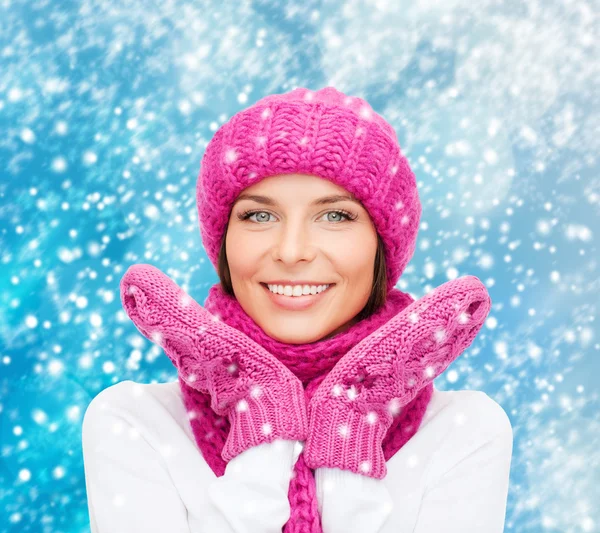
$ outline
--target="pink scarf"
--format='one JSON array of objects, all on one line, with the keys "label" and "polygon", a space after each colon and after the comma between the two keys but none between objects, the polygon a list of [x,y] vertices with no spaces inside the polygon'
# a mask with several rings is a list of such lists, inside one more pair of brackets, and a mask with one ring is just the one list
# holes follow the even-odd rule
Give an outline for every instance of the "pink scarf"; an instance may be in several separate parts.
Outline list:
[{"label": "pink scarf", "polygon": [[[210,289],[203,306],[208,311],[261,345],[291,370],[303,382],[307,403],[317,387],[341,357],[364,338],[372,333],[413,302],[411,296],[395,288],[390,291],[384,306],[371,316],[354,324],[347,330],[331,338],[307,344],[297,345],[282,343],[268,336],[241,307],[236,299],[223,293],[220,284],[215,284]],[[229,421],[215,413],[210,406],[210,396],[190,387],[180,379],[180,385],[185,406],[190,414],[190,424],[198,446],[205,460],[218,477],[224,474],[226,464],[221,454],[229,429]],[[282,530],[286,533],[322,533],[313,471],[306,466],[301,452],[290,483],[288,496],[291,508],[290,518]],[[386,462],[417,432],[433,392],[433,382],[430,382],[398,413],[383,442],[383,451]]]}]

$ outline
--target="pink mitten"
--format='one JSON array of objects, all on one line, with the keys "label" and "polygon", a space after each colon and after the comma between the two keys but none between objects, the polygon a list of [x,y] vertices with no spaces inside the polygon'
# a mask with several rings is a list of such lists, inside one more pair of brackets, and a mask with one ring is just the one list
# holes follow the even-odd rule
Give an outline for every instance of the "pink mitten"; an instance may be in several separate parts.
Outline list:
[{"label": "pink mitten", "polygon": [[244,334],[215,317],[190,297],[166,275],[152,265],[138,264],[130,267],[124,275],[120,284],[121,300],[126,313],[145,337],[161,346],[178,370],[180,376],[188,385],[211,396],[211,408],[218,414],[228,417],[231,427],[221,455],[227,462],[248,448],[277,439],[305,441],[307,431],[307,415],[304,391],[301,381],[283,364],[261,346]]},{"label": "pink mitten", "polygon": [[416,396],[420,390],[440,374],[472,343],[490,311],[491,300],[485,287],[476,276],[465,276],[458,279],[444,283],[420,299],[412,303],[343,356],[319,386],[308,403],[309,430],[304,449],[304,460],[310,468],[334,467],[378,479],[384,478],[387,472],[382,446],[383,440],[393,421],[394,414]]}]

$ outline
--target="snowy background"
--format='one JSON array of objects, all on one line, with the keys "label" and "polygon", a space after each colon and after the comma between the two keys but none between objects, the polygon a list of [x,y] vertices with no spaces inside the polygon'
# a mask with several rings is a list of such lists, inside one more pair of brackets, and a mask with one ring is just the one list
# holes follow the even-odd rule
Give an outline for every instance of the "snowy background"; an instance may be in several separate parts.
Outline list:
[{"label": "snowy background", "polygon": [[600,284],[597,239],[599,229],[600,67],[598,3],[575,0],[514,1],[510,0],[381,1],[203,2],[120,0],[0,1],[0,532],[88,532],[88,519],[81,445],[81,423],[87,405],[102,389],[126,379],[144,383],[176,380],[175,369],[161,350],[144,339],[121,309],[117,283],[130,264],[149,263],[159,267],[201,304],[218,279],[202,248],[195,204],[195,184],[204,148],[220,124],[266,94],[286,92],[299,85],[314,90],[331,84],[346,94],[363,97],[393,125],[417,176],[423,211],[416,253],[397,286],[418,298],[447,280],[472,273],[486,283],[494,304],[488,319],[473,345],[434,382],[440,390],[481,389],[503,406],[514,426],[514,448],[505,532],[600,532],[599,331]]}]

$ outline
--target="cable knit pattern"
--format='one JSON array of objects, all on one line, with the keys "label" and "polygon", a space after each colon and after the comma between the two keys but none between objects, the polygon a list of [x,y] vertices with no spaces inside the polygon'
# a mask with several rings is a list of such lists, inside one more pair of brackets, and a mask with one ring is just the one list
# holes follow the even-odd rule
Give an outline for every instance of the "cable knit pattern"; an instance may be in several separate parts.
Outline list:
[{"label": "cable knit pattern", "polygon": [[151,265],[139,264],[130,267],[121,280],[120,289],[124,309],[139,330],[148,338],[161,346],[177,368],[181,379],[187,384],[211,396],[211,409],[221,415],[228,416],[231,427],[221,455],[228,461],[250,447],[280,439],[305,441],[307,429],[306,403],[302,383],[290,370],[261,346],[239,331],[216,318],[191,298],[165,274]]},{"label": "cable knit pattern", "polygon": [[[386,475],[385,464],[417,431],[432,393],[432,381],[471,344],[489,312],[491,301],[483,284],[473,275],[445,283],[415,303],[410,296],[395,289],[390,294],[386,303],[378,312],[330,339],[308,344],[292,345],[281,343],[267,336],[243,310],[236,299],[224,294],[218,284],[211,288],[204,308],[192,299],[167,276],[151,265],[132,265],[121,279],[121,298],[126,312],[143,335],[161,345],[179,371],[181,388],[197,444],[216,475],[223,475],[226,462],[248,447],[280,437],[292,440],[306,440],[306,445],[295,466],[289,493],[291,516],[285,527],[286,532],[321,531],[313,470],[321,466],[336,467],[381,479]],[[253,386],[260,383],[263,394],[252,397]],[[267,422],[273,426],[273,432],[260,431]],[[230,409],[241,402],[245,409]]]},{"label": "cable knit pattern", "polygon": [[[265,348],[289,368],[303,382],[307,403],[321,382],[344,355],[362,340],[374,332],[413,301],[410,295],[395,288],[388,293],[385,304],[374,314],[354,324],[346,330],[330,338],[307,344],[286,344],[269,337],[243,309],[235,298],[224,293],[219,284],[214,284],[209,291],[203,307],[233,327],[243,332]],[[218,454],[228,430],[226,419],[215,419],[215,415],[206,409],[206,398],[180,380],[184,402],[190,414],[190,422],[199,448],[216,475],[221,476],[225,471],[225,463]],[[295,465],[288,495],[291,510],[290,518],[283,529],[284,533],[322,533],[321,520],[319,513],[314,472],[306,465],[302,451]],[[417,432],[433,392],[433,384],[428,384],[396,415],[383,443],[383,454],[388,461]]]},{"label": "cable knit pattern", "polygon": [[393,413],[413,399],[421,388],[430,382],[447,368],[472,342],[483,324],[490,310],[491,300],[485,287],[476,276],[466,276],[443,284],[406,308],[348,352],[335,366],[318,388],[309,403],[309,432],[304,452],[305,461],[310,468],[335,467],[379,479],[386,476],[385,459],[381,444],[393,420]]},{"label": "cable knit pattern", "polygon": [[197,184],[197,204],[202,241],[208,257],[216,269],[218,264],[218,254],[233,202],[242,190],[270,175],[292,173],[312,174],[337,183],[359,198],[368,212],[386,246],[387,290],[391,290],[414,253],[422,208],[418,196],[416,178],[400,148],[395,131],[363,98],[347,96],[333,87],[326,87],[317,91],[297,87],[288,93],[269,95],[236,114],[219,128],[206,147]]},{"label": "cable knit pattern", "polygon": [[180,388],[197,446],[216,476],[223,476],[227,462],[247,447],[279,438],[307,441],[295,465],[288,494],[292,514],[282,530],[286,533],[322,533],[313,469],[322,466],[337,467],[377,478],[385,477],[385,464],[418,430],[433,392],[433,381],[473,341],[490,309],[490,298],[479,280],[471,275],[445,284],[418,301],[394,287],[414,252],[421,213],[416,178],[400,148],[394,129],[361,98],[348,96],[330,86],[316,91],[298,88],[286,93],[266,96],[221,125],[206,147],[197,183],[196,195],[202,243],[215,269],[234,200],[245,189],[269,175],[303,173],[319,176],[345,188],[363,204],[384,244],[386,272],[386,301],[375,313],[330,338],[307,344],[285,344],[270,338],[242,308],[236,298],[224,293],[219,283],[212,286],[202,307],[160,271],[149,265],[130,266],[121,281],[121,298],[126,311],[142,334],[162,347],[178,370]]}]

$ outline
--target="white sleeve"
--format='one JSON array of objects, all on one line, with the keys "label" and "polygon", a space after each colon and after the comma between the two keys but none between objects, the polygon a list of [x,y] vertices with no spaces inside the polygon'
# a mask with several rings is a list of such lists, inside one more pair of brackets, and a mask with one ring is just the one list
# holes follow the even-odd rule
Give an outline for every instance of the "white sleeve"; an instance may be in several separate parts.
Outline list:
[{"label": "white sleeve", "polygon": [[[504,526],[513,438],[511,429],[498,434],[461,459],[432,486],[426,490],[422,499],[413,533],[436,533],[440,531],[447,533],[503,533]],[[381,532],[394,508],[394,503],[386,486],[383,481],[335,468],[318,468],[315,472],[318,499],[324,533],[376,533]]]},{"label": "white sleeve", "polygon": [[320,467],[315,470],[315,478],[319,511],[321,518],[323,533],[376,533],[382,530],[394,507],[392,498],[383,481],[337,468]]},{"label": "white sleeve", "polygon": [[83,422],[82,441],[86,489],[91,529],[91,533],[113,533],[130,531],[190,533],[186,509],[180,498],[160,455],[133,426],[111,409],[97,409],[92,405],[86,411]]},{"label": "white sleeve", "polygon": [[431,533],[441,531],[448,533],[503,533],[508,490],[513,437],[511,429],[509,433],[505,431],[488,440],[457,463],[424,493],[413,533]]},{"label": "white sleeve", "polygon": [[270,443],[265,443],[249,448],[231,460],[226,466],[224,475],[213,481],[208,489],[209,499],[227,519],[234,533],[280,533],[283,527],[290,517],[290,506],[288,496],[290,482],[295,464],[302,449],[302,443],[295,441],[278,439]]},{"label": "white sleeve", "polygon": [[[188,525],[187,511],[160,453],[144,437],[141,431],[110,407],[100,408],[91,403],[85,414],[82,429],[82,438],[85,478],[91,533],[117,533],[135,531],[150,533],[193,533]],[[248,449],[228,463],[224,475],[212,481],[207,490],[208,498],[212,503],[202,517],[203,531],[218,531],[222,533],[256,533],[279,532],[289,517],[288,490],[293,466],[301,450],[294,441],[277,441]]]}]

